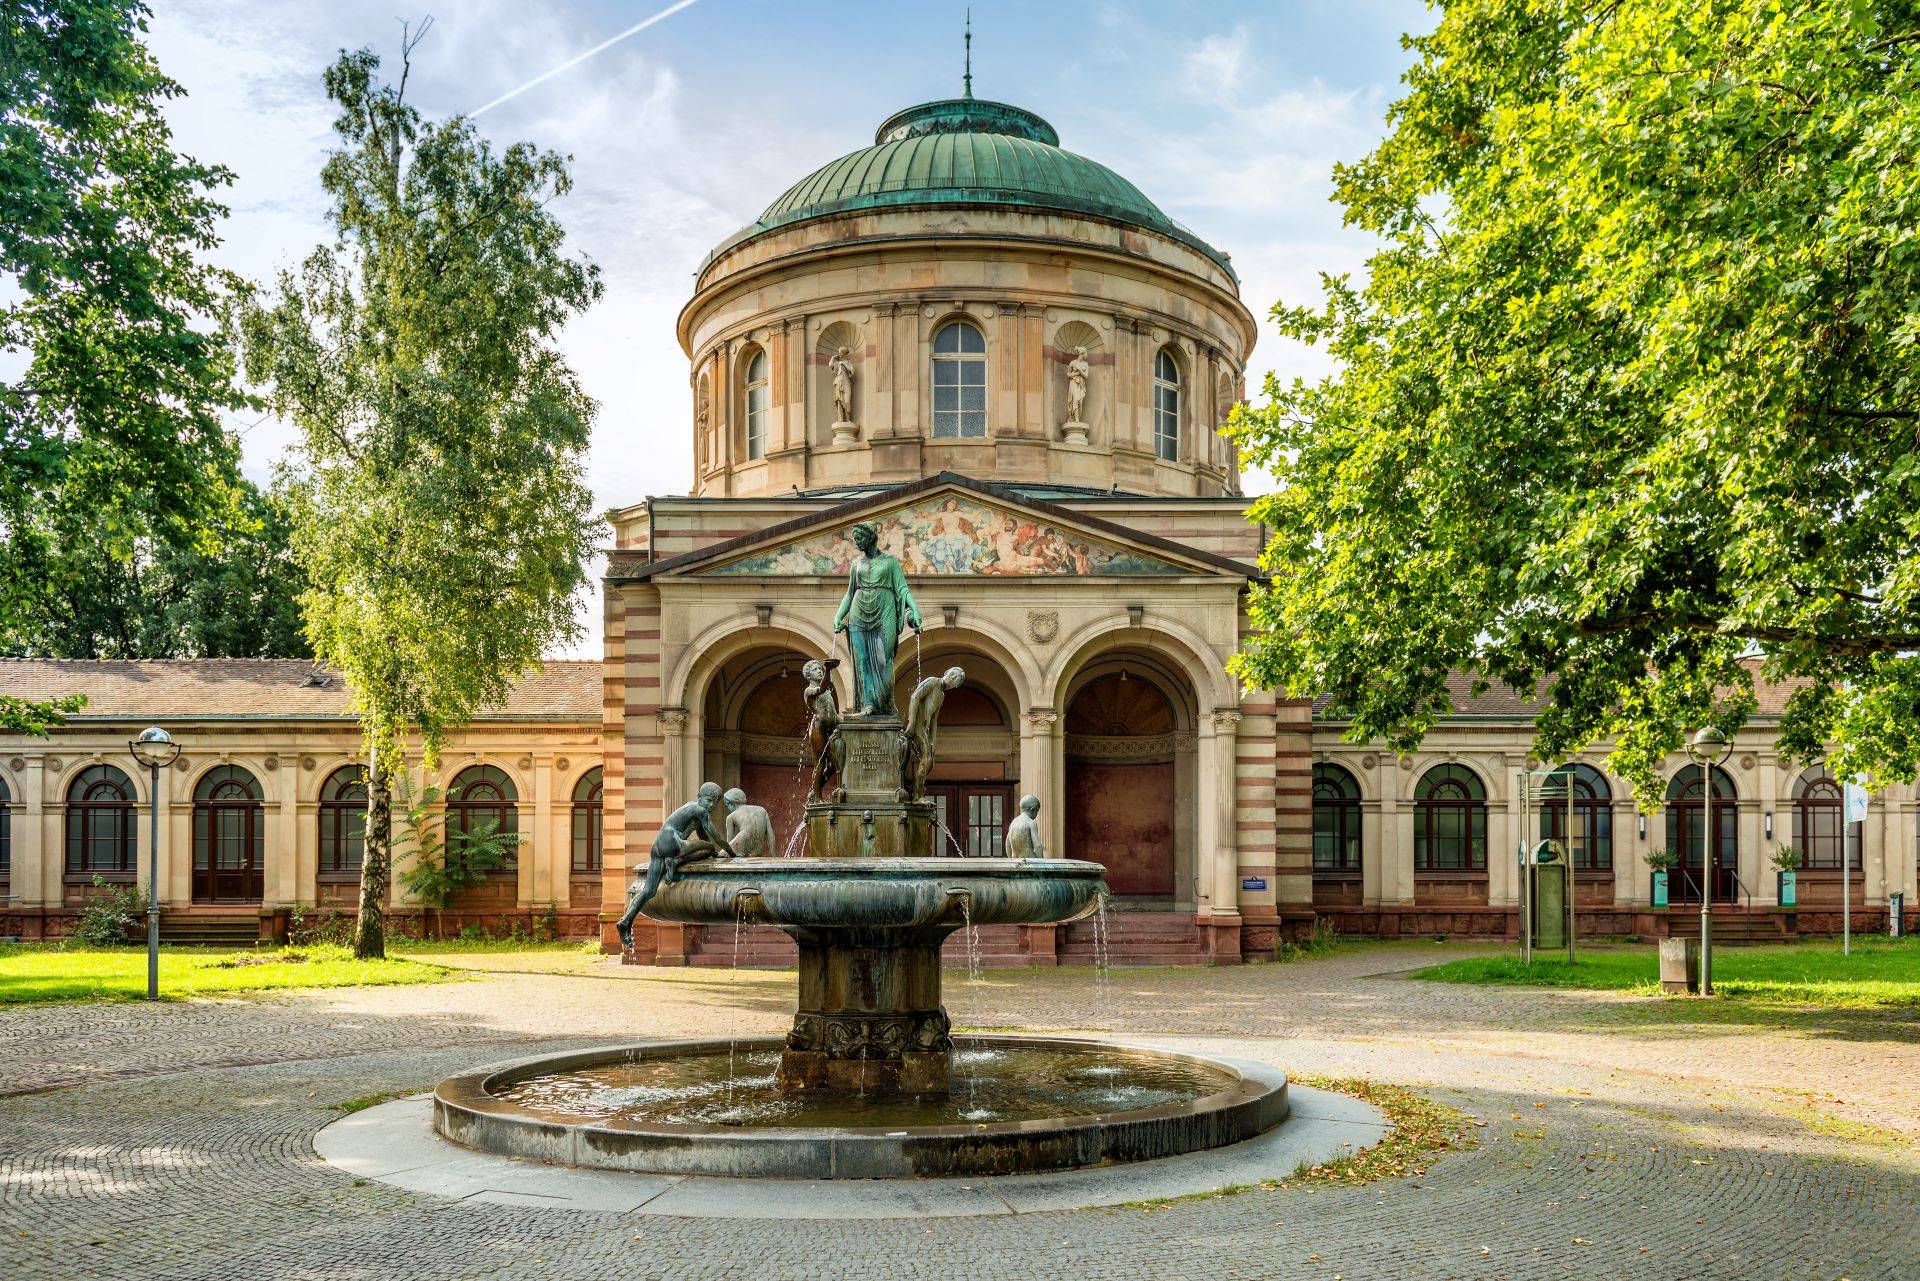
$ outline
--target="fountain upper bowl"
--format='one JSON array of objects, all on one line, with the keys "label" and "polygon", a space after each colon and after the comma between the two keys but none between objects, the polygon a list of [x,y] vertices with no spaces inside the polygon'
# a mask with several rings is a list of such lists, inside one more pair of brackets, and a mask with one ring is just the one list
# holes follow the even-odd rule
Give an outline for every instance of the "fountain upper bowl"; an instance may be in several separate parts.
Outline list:
[{"label": "fountain upper bowl", "polygon": [[963,858],[834,859],[805,857],[716,859],[687,866],[646,905],[647,915],[660,920],[689,923],[745,922],[803,929],[914,929],[962,925],[1065,923],[1091,915],[1105,890],[1103,865],[1089,861],[1057,859]]}]

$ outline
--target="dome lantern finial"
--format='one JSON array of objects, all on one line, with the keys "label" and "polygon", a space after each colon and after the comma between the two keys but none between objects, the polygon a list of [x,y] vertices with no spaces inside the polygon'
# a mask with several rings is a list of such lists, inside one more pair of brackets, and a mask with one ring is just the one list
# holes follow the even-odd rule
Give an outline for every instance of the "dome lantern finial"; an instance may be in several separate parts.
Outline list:
[{"label": "dome lantern finial", "polygon": [[972,100],[971,83],[971,35],[970,6],[966,11],[964,43],[965,53],[963,84],[963,100]]}]

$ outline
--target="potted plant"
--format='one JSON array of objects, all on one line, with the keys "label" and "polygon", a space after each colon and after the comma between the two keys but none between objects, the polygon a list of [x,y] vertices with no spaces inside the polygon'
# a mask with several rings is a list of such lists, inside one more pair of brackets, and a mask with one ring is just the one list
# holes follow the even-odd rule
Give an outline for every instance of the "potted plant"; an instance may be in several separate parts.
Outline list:
[{"label": "potted plant", "polygon": [[1797,906],[1797,869],[1804,864],[1804,854],[1796,846],[1782,845],[1773,854],[1771,860],[1777,871],[1777,900],[1780,906],[1789,908]]},{"label": "potted plant", "polygon": [[1650,901],[1652,906],[1662,908],[1669,906],[1669,872],[1675,865],[1677,860],[1671,852],[1663,850],[1654,850],[1645,855],[1645,860],[1651,871],[1651,886]]}]

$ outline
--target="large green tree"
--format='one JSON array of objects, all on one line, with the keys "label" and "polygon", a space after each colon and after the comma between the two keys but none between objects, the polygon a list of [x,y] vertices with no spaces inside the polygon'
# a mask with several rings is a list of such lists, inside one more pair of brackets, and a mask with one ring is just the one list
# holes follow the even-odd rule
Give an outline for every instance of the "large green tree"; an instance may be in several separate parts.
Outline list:
[{"label": "large green tree", "polygon": [[[96,527],[185,548],[203,537],[223,479],[235,476],[236,441],[222,426],[222,411],[237,405],[230,348],[217,321],[236,281],[203,262],[224,210],[209,194],[229,180],[227,172],[175,154],[161,107],[180,87],[162,74],[141,42],[147,9],[136,0],[0,0],[0,369],[0,612],[11,620],[58,610],[61,550],[81,544]],[[54,708],[0,699],[0,727],[44,729]]]},{"label": "large green tree", "polygon": [[570,188],[566,158],[519,143],[496,152],[464,118],[426,122],[404,98],[409,40],[398,85],[381,84],[372,52],[345,53],[324,75],[341,143],[321,172],[337,237],[280,278],[277,299],[250,308],[242,322],[247,372],[300,431],[287,472],[296,556],[309,578],[301,603],[316,654],[345,674],[364,728],[369,762],[369,808],[355,949],[359,956],[381,955],[392,848],[392,795],[407,741],[417,734],[431,763],[448,733],[537,664],[545,646],[578,633],[573,604],[597,524],[581,469],[595,407],[552,344],[559,326],[600,296],[597,271],[564,252],[562,231],[546,206]]},{"label": "large green tree", "polygon": [[1320,382],[1267,383],[1265,402],[1236,419],[1245,456],[1274,468],[1280,487],[1252,510],[1274,530],[1254,636],[1235,667],[1248,681],[1327,696],[1356,734],[1410,746],[1446,710],[1449,669],[1545,696],[1538,748],[1547,757],[1610,738],[1617,767],[1643,787],[1692,725],[1736,726],[1753,711],[1755,678],[1794,683],[1782,742],[1804,758],[1832,742],[1835,769],[1910,780],[1920,766],[1920,44],[1920,13],[1912,3],[1715,0],[1463,0],[1444,4],[1436,31],[1408,42],[1418,56],[1381,145],[1335,177],[1349,223],[1378,239],[1363,285],[1329,278],[1324,306],[1275,308],[1282,333],[1329,347],[1338,371]]}]

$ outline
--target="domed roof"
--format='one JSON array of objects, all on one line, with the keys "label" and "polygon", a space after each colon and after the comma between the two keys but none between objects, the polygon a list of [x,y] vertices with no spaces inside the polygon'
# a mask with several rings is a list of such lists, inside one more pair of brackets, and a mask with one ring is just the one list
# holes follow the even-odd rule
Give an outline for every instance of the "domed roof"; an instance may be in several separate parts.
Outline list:
[{"label": "domed roof", "polygon": [[720,249],[775,228],[840,213],[921,205],[987,205],[1084,214],[1151,230],[1199,250],[1233,275],[1227,257],[1169,218],[1133,184],[1102,164],[1059,148],[1056,130],[1037,114],[1008,104],[964,98],[922,104],[894,114],[878,127],[873,145],[839,158],[797,182],[771,204],[755,222],[727,241]]}]

